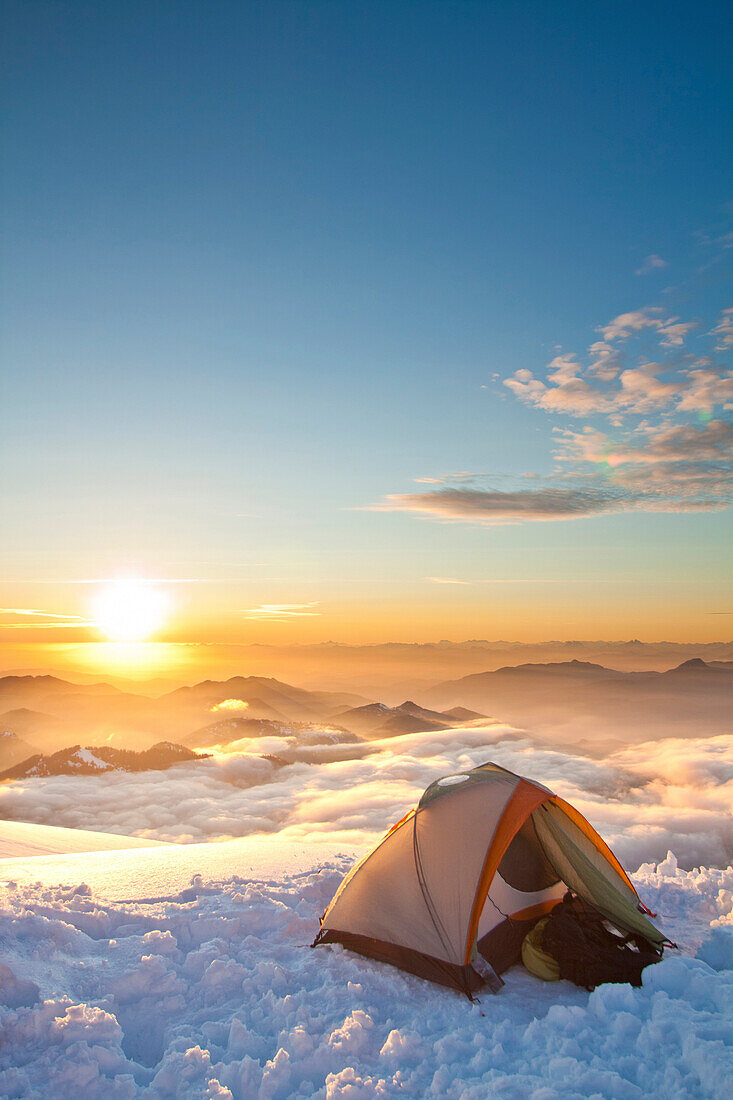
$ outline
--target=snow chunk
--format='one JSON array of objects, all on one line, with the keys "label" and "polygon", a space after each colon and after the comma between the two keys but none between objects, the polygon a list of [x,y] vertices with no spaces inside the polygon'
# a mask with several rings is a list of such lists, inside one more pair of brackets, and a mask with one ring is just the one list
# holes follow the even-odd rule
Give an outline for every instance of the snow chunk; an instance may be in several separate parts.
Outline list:
[{"label": "snow chunk", "polygon": [[369,1044],[369,1033],[374,1027],[373,1020],[365,1011],[358,1009],[350,1014],[339,1028],[334,1029],[329,1038],[329,1044],[333,1050],[341,1054],[358,1053],[365,1049]]},{"label": "snow chunk", "polygon": [[38,1002],[40,993],[39,988],[34,982],[17,977],[9,967],[0,962],[0,1004],[15,1008],[33,1005]]},{"label": "snow chunk", "polygon": [[728,970],[733,970],[733,929],[719,927],[714,928],[709,938],[701,946],[697,953],[696,957],[703,960],[713,969],[717,971]]}]

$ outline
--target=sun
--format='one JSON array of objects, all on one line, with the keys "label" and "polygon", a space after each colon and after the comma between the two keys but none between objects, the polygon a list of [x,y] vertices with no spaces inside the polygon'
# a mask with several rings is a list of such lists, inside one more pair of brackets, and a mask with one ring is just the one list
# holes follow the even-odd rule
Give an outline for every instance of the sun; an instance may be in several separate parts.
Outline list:
[{"label": "sun", "polygon": [[95,602],[96,624],[109,640],[119,642],[133,642],[146,640],[164,623],[167,601],[164,594],[149,583],[139,580],[125,579],[111,582],[100,591]]}]

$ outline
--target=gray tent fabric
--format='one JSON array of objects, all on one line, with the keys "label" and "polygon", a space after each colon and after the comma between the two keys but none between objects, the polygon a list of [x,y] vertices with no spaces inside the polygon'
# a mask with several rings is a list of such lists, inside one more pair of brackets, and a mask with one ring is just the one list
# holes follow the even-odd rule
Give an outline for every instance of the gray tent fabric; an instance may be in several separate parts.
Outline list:
[{"label": "gray tent fabric", "polygon": [[[391,833],[349,876],[335,896],[324,918],[325,925],[407,947],[455,965],[463,965],[470,912],[486,853],[507,802],[519,782],[517,777],[503,776],[492,785],[492,797],[486,798],[486,784],[480,776],[464,786],[446,785],[425,796],[408,821]],[[464,826],[470,820],[470,831]]]}]

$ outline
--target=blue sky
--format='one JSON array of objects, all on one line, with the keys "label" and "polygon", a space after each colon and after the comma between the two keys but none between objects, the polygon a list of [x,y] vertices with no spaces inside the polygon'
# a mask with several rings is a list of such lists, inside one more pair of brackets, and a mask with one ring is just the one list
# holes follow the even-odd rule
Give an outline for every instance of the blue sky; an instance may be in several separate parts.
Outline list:
[{"label": "blue sky", "polygon": [[[726,376],[725,309],[731,306],[731,93],[726,6],[669,4],[51,3],[6,4],[4,248],[6,539],[4,603],[84,615],[75,579],[126,573],[207,581],[181,603],[202,637],[322,637],[561,636],[597,626],[596,634],[721,637],[730,620],[709,617],[724,609],[731,439],[720,428],[689,512],[690,494],[638,495],[661,432],[688,429],[669,461],[678,464],[704,441],[688,432],[730,422],[723,389],[711,406],[690,369]],[[584,407],[528,393],[525,372],[553,391],[547,363],[571,352],[590,374],[599,329],[625,313],[638,320],[611,341],[619,366]],[[582,518],[537,522],[538,498],[499,525],[490,499],[468,515],[454,504],[457,472],[481,475],[459,483],[473,493],[597,492],[634,470]],[[673,397],[641,407],[618,398],[620,372],[653,361]],[[589,458],[560,459],[555,429],[605,434]],[[229,612],[267,605],[313,605],[309,616],[233,620]],[[663,337],[672,324],[691,325],[678,344]],[[621,457],[609,474],[604,448]],[[657,482],[672,469],[656,457]],[[437,585],[430,577],[482,583]],[[498,595],[485,581],[511,581]]]}]

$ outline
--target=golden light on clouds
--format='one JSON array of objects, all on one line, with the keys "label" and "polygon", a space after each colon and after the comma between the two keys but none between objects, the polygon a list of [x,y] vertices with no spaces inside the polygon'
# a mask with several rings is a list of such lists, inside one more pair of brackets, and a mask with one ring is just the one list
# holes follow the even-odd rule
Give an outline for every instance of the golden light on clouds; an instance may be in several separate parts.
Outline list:
[{"label": "golden light on clouds", "polygon": [[250,704],[244,700],[233,698],[228,698],[216,704],[210,708],[212,713],[224,711],[234,712],[248,709]]},{"label": "golden light on clouds", "polygon": [[112,642],[139,642],[148,639],[163,625],[168,607],[168,599],[162,591],[143,581],[132,579],[124,579],[109,583],[100,590],[94,602],[95,621],[100,631]]}]

